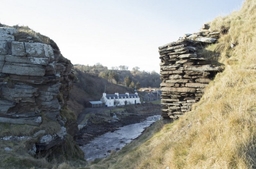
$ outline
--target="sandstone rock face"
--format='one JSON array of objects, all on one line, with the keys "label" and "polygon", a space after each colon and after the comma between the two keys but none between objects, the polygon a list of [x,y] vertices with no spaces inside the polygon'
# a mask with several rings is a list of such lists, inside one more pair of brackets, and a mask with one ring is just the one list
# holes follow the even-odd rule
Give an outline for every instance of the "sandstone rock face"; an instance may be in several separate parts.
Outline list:
[{"label": "sandstone rock face", "polygon": [[[29,122],[28,118],[41,117],[43,114],[52,119],[57,119],[61,109],[65,104],[65,98],[60,98],[61,90],[65,90],[68,91],[72,82],[69,78],[72,66],[69,60],[65,59],[59,54],[54,54],[53,48],[48,44],[36,42],[25,42],[15,41],[15,33],[17,32],[14,28],[6,27],[0,27],[0,85],[1,101],[0,116],[5,118],[0,119],[0,122],[4,122],[6,118],[8,123],[21,123],[16,120],[10,120],[13,118],[21,117],[27,119],[23,123],[39,125],[41,121],[34,121]],[[54,113],[54,116],[50,115]],[[67,97],[67,93],[65,97]]]},{"label": "sandstone rock face", "polygon": [[161,77],[162,83],[160,84],[162,93],[162,98],[161,102],[162,106],[162,116],[166,118],[177,119],[186,112],[191,110],[192,104],[199,101],[203,94],[204,89],[207,85],[214,77],[217,73],[223,70],[223,66],[218,66],[211,64],[210,58],[200,52],[205,48],[205,46],[216,42],[220,33],[214,32],[209,31],[209,26],[206,26],[201,32],[193,34],[188,34],[181,38],[177,41],[159,47],[160,59],[161,59],[160,70]]},{"label": "sandstone rock face", "polygon": [[[48,121],[57,126],[58,131],[52,131],[49,133],[38,135],[40,142],[36,143],[33,147],[42,150],[46,147],[48,149],[63,142],[63,138],[67,134],[65,126],[66,121],[65,117],[61,117],[60,113],[65,106],[69,95],[69,91],[73,82],[72,65],[70,61],[62,56],[57,46],[41,42],[34,42],[31,37],[24,37],[20,38],[18,30],[12,27],[0,27],[0,124],[5,123],[16,125],[20,125],[21,129],[25,125],[29,125],[36,127],[40,130],[41,125],[46,126],[43,130],[50,131],[47,125]],[[53,126],[49,126],[50,129]],[[35,146],[39,144],[41,146]]]}]

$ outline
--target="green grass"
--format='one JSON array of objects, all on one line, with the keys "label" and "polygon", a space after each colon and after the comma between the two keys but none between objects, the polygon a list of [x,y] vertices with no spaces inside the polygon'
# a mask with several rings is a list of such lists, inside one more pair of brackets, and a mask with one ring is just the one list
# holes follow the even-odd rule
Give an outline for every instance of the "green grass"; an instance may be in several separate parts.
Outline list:
[{"label": "green grass", "polygon": [[36,131],[37,129],[38,131],[38,127],[35,126],[25,125],[10,124],[4,123],[0,123],[0,137],[9,136],[13,135],[16,136],[22,136],[26,135],[24,136],[30,135]]},{"label": "green grass", "polygon": [[161,100],[156,100],[149,103],[155,104],[159,104],[160,105],[161,104]]}]

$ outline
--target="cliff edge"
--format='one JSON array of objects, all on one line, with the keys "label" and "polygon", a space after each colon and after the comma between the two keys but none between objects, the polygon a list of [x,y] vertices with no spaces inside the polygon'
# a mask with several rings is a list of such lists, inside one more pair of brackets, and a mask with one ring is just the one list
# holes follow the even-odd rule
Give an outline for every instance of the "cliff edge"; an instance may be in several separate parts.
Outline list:
[{"label": "cliff edge", "polygon": [[[10,161],[15,166],[12,159],[17,157],[16,161],[22,161],[26,158],[34,157],[39,158],[43,157],[49,160],[62,156],[62,159],[73,157],[83,157],[82,153],[72,140],[77,126],[75,123],[76,118],[74,114],[67,109],[67,102],[74,77],[72,70],[72,65],[70,61],[63,57],[56,43],[49,38],[33,31],[27,27],[21,27],[17,26],[11,27],[0,24],[0,127],[1,157],[3,166],[7,167]],[[20,158],[21,152],[24,156]],[[35,164],[30,165],[35,167]]]}]

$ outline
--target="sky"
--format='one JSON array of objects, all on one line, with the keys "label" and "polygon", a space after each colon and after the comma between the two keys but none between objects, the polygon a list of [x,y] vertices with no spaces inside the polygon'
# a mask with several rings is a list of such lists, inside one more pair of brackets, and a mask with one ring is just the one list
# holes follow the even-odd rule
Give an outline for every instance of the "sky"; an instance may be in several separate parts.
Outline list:
[{"label": "sky", "polygon": [[194,33],[199,31],[203,24],[211,21],[218,16],[226,16],[232,12],[240,9],[244,0],[144,0],[1,0],[0,11],[0,23],[11,26],[15,25],[28,26],[35,31],[47,36],[54,40],[60,48],[62,55],[70,60],[73,64],[94,65],[99,63],[110,68],[125,65],[131,70],[134,67],[139,67],[141,71],[145,71],[150,72],[155,71],[160,72],[158,47],[171,42],[175,41],[180,37],[187,33]]}]

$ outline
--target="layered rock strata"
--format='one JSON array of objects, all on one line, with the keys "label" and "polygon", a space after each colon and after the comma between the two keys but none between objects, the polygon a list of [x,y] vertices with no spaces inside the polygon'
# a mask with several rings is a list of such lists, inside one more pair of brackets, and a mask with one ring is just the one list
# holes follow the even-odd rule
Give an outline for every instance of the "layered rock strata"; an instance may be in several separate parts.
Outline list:
[{"label": "layered rock strata", "polygon": [[[54,52],[54,50],[50,45],[39,42],[28,41],[28,42],[19,41],[15,40],[17,32],[16,28],[8,27],[0,27],[0,107],[0,122],[14,123],[19,124],[39,125],[42,121],[42,115],[43,115],[54,120],[58,119],[61,109],[65,104],[66,97],[68,97],[68,91],[72,82],[72,81],[69,77],[72,65],[69,60],[65,59],[58,53]],[[59,95],[64,94],[64,97]],[[62,90],[66,91],[61,93]]]},{"label": "layered rock strata", "polygon": [[214,77],[217,73],[223,70],[223,67],[212,64],[214,56],[210,51],[206,51],[205,47],[216,42],[219,36],[219,32],[214,32],[210,31],[208,25],[204,25],[204,28],[198,33],[188,34],[181,38],[177,41],[159,47],[159,50],[161,62],[160,67],[161,81],[162,100],[161,98],[162,112],[162,116],[166,118],[177,119],[186,112],[190,111],[191,107],[194,103],[199,101],[202,96],[204,92],[204,89],[207,85]]},{"label": "layered rock strata", "polygon": [[[18,125],[22,128],[25,126],[31,126],[31,135],[27,135],[26,138],[32,138],[37,141],[33,144],[29,145],[30,151],[34,155],[40,151],[45,151],[55,146],[63,143],[64,139],[68,132],[67,124],[68,118],[61,114],[66,106],[69,93],[73,80],[72,65],[70,61],[62,56],[56,44],[50,39],[42,35],[35,33],[28,28],[0,26],[0,124],[7,123],[7,124]],[[6,134],[1,133],[4,137],[12,138],[17,137],[13,135],[5,136]],[[8,133],[12,133],[11,129]]]}]

